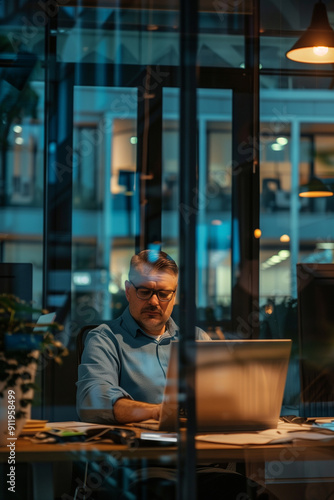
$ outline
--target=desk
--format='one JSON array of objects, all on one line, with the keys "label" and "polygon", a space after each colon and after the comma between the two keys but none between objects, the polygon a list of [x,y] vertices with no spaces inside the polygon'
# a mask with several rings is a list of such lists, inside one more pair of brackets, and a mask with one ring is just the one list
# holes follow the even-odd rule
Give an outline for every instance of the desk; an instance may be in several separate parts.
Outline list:
[{"label": "desk", "polygon": [[[82,457],[96,460],[103,459],[106,453],[113,453],[121,458],[130,459],[138,459],[157,460],[162,454],[167,457],[171,463],[175,463],[177,456],[177,446],[157,446],[128,448],[124,446],[111,443],[91,443],[86,445],[78,443],[54,444],[35,444],[24,438],[19,438],[16,443],[16,462],[50,461],[66,461]],[[297,460],[334,460],[334,438],[329,441],[303,441],[274,445],[248,445],[243,447],[196,441],[197,458],[200,463],[207,464],[215,462],[238,461],[260,462],[267,461],[287,460],[288,451]],[[0,447],[0,462],[7,462],[8,456],[8,450],[4,447]]]},{"label": "desk", "polygon": [[[177,447],[173,446],[164,447],[156,446],[127,448],[126,446],[108,443],[93,443],[85,445],[77,443],[57,444],[34,444],[24,438],[19,438],[16,443],[15,450],[15,458],[17,463],[32,463],[36,465],[33,469],[33,480],[36,491],[34,499],[53,500],[54,496],[52,486],[52,481],[53,467],[55,463],[84,461],[88,460],[103,461],[111,457],[118,461],[139,461],[143,460],[155,462],[164,456],[164,465],[167,467],[175,465],[177,460]],[[246,475],[260,484],[264,484],[265,468],[265,462],[288,465],[298,461],[327,461],[334,460],[334,439],[327,441],[303,441],[285,444],[273,445],[249,445],[244,447],[201,442],[196,442],[197,458],[198,464],[205,465],[226,462],[244,462],[246,466]],[[8,448],[0,447],[0,461],[6,464],[9,454]]]}]

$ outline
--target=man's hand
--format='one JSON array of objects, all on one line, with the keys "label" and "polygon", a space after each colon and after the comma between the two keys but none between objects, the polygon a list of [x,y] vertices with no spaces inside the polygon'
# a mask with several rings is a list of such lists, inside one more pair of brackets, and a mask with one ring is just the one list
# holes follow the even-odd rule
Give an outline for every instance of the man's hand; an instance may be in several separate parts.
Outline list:
[{"label": "man's hand", "polygon": [[152,419],[159,420],[161,408],[161,404],[152,404],[140,402],[125,398],[121,398],[116,401],[113,407],[115,419],[121,424],[139,422],[143,420]]}]

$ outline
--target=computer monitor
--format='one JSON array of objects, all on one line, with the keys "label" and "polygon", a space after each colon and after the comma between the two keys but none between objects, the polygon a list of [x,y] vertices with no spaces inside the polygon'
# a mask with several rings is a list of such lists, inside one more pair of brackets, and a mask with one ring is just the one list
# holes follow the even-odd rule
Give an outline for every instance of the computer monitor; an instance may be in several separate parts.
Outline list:
[{"label": "computer monitor", "polygon": [[13,294],[22,300],[28,302],[32,302],[32,275],[33,269],[31,263],[0,263],[0,294],[6,293],[7,294]]},{"label": "computer monitor", "polygon": [[300,411],[303,416],[329,416],[334,415],[334,264],[300,263],[297,268],[298,312],[301,386],[301,406]]}]

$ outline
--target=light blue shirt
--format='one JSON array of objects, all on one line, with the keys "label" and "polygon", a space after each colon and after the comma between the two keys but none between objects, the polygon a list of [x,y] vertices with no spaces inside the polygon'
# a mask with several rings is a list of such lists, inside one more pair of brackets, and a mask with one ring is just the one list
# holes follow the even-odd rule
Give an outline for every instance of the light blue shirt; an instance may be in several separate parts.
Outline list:
[{"label": "light blue shirt", "polygon": [[[178,328],[171,317],[166,324],[166,330],[158,340],[146,334],[135,321],[127,308],[119,318],[109,321],[90,331],[87,335],[80,365],[78,369],[77,396],[77,411],[81,420],[99,423],[114,423],[113,405],[120,398],[125,397],[138,401],[156,404],[161,403],[166,379],[166,375],[171,345],[171,341],[178,339]],[[209,336],[203,330],[196,328],[195,336],[197,340],[210,340]]]}]

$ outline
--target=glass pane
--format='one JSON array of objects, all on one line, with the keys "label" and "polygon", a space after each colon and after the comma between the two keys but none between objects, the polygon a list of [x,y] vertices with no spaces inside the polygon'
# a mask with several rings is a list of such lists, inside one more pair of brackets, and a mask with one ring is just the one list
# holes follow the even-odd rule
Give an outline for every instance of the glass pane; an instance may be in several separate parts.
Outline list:
[{"label": "glass pane", "polygon": [[[178,36],[177,32],[178,18],[178,12],[170,4],[167,9],[154,10],[154,4],[148,9],[138,7],[121,9],[117,6],[113,8],[106,8],[102,5],[96,9],[88,8],[60,7],[59,26],[58,35],[60,51],[59,56],[65,62],[80,62],[101,63],[114,62],[118,64],[178,64]],[[78,43],[78,34],[85,32],[85,36],[82,43]]]},{"label": "glass pane", "polygon": [[[138,230],[135,212],[135,204],[137,200],[136,175],[136,146],[137,142],[136,121],[136,106],[125,115],[124,110],[109,112],[121,97],[136,103],[137,94],[135,89],[75,87],[74,96],[74,128],[73,145],[74,155],[73,178],[73,254],[72,261],[73,283],[73,318],[80,322],[85,322],[89,315],[89,322],[93,323],[119,316],[127,303],[124,292],[124,282],[127,275],[130,258],[135,251],[135,237]],[[91,102],[95,102],[95,108],[91,107]]]},{"label": "glass pane", "polygon": [[[301,262],[326,263],[333,263],[333,235],[331,229],[331,222],[333,206],[333,197],[304,198],[298,195],[314,176],[321,180],[327,189],[333,189],[332,139],[333,135],[332,113],[333,108],[331,91],[312,89],[299,90],[297,93],[277,88],[274,95],[269,89],[262,88],[261,93],[261,108],[263,118],[261,122],[261,158],[260,173],[261,210],[260,226],[262,231],[260,257],[260,304],[261,336],[273,338],[293,338],[293,349],[285,398],[285,404],[299,407],[300,400],[299,369],[299,344],[296,265]],[[304,77],[306,86],[312,79]]]},{"label": "glass pane", "polygon": [[201,89],[198,93],[199,122],[198,135],[199,191],[193,193],[192,207],[183,207],[179,206],[179,144],[177,115],[179,94],[176,89],[166,89],[164,93],[163,166],[163,193],[162,240],[173,258],[178,259],[178,227],[180,212],[187,222],[193,216],[197,216],[197,242],[196,246],[198,275],[196,300],[197,306],[197,322],[214,337],[220,334],[221,329],[231,321],[231,209],[232,187],[232,129],[231,125],[232,91],[226,90],[214,91],[214,105],[211,91]]},{"label": "glass pane", "polygon": [[[232,119],[227,117],[231,108],[232,96],[232,91],[221,91],[216,101],[217,111],[217,116],[214,121],[203,118],[204,125],[200,130],[206,137],[200,137],[200,143],[204,148],[206,140],[207,154],[199,152],[199,158],[207,157],[207,167],[204,171],[200,171],[198,245],[199,256],[198,260],[199,272],[198,295],[199,314],[205,318],[207,326],[212,334],[216,333],[219,337],[222,328],[226,333],[226,326],[231,320],[231,248],[232,238],[231,234],[232,218]],[[201,108],[206,109],[204,92],[202,96],[203,104]]]},{"label": "glass pane", "polygon": [[[1,41],[0,85],[0,109],[1,113],[0,128],[0,199],[1,211],[0,224],[1,262],[24,263],[33,263],[33,275],[32,298],[37,306],[42,304],[43,281],[42,277],[43,263],[43,214],[44,174],[43,165],[44,143],[44,70],[38,59],[40,56],[38,47],[33,45],[31,39],[22,37],[24,23],[31,22],[32,11],[27,8],[26,17],[14,23],[10,30],[2,28]],[[36,28],[33,36],[36,43],[38,39],[43,43],[44,31]],[[9,291],[3,288],[2,292]]]}]

